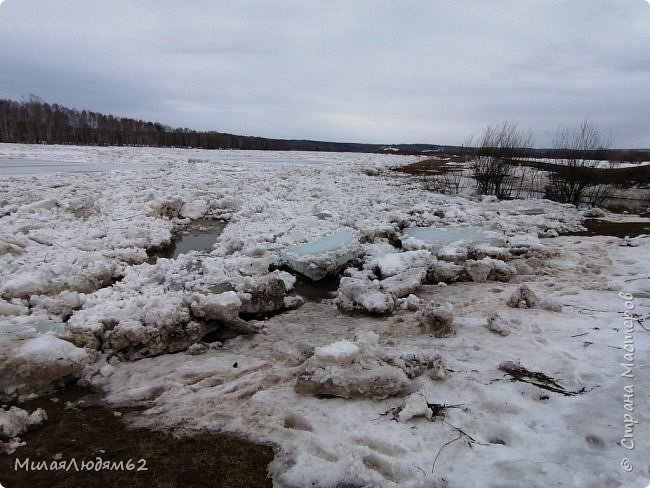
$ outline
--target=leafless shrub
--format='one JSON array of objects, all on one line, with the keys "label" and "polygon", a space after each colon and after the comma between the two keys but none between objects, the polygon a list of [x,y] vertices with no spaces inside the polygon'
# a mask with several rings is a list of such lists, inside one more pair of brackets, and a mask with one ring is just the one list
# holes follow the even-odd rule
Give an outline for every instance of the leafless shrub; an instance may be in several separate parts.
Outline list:
[{"label": "leafless shrub", "polygon": [[451,194],[455,195],[460,193],[468,186],[468,178],[464,175],[464,171],[461,169],[448,169],[443,172],[435,175],[430,176],[425,178],[424,187],[429,191],[431,191],[446,194]]},{"label": "leafless shrub", "polygon": [[471,162],[471,168],[476,184],[477,190],[482,194],[488,194],[495,195],[499,198],[505,198],[510,196],[510,190],[507,185],[512,174],[512,167],[501,159],[489,156],[478,156]]},{"label": "leafless shrub", "polygon": [[538,168],[531,167],[530,180],[530,191],[531,195],[535,195],[539,198],[544,195],[544,188],[548,179],[546,172]]},{"label": "leafless shrub", "polygon": [[536,179],[539,179],[540,170],[536,168],[521,164],[521,165],[514,166],[511,181],[511,196],[518,199],[521,198],[534,198],[539,196],[539,192],[535,190],[536,186]]},{"label": "leafless shrub", "polygon": [[559,157],[558,162],[563,167],[550,176],[549,197],[560,202],[576,204],[580,203],[588,194],[592,194],[591,200],[598,199],[610,191],[609,186],[595,181],[594,169],[598,166],[600,160],[604,160],[611,142],[611,137],[606,137],[591,121],[585,120],[574,128],[559,128],[553,143],[553,148]]},{"label": "leafless shrub", "polygon": [[513,121],[507,121],[497,125],[491,125],[485,129],[478,142],[478,146],[475,151],[475,156],[469,165],[478,191],[483,194],[490,194],[501,198],[510,197],[513,172],[513,165],[505,159],[524,155],[532,145],[533,139],[532,131],[521,130]]},{"label": "leafless shrub", "polygon": [[465,174],[464,170],[460,169],[456,170],[450,172],[449,177],[451,186],[455,194],[459,194],[460,193],[467,188],[468,184],[468,179]]},{"label": "leafless shrub", "polygon": [[605,201],[612,196],[612,185],[608,184],[594,184],[587,187],[584,192],[584,199],[586,203],[593,207],[602,207]]}]

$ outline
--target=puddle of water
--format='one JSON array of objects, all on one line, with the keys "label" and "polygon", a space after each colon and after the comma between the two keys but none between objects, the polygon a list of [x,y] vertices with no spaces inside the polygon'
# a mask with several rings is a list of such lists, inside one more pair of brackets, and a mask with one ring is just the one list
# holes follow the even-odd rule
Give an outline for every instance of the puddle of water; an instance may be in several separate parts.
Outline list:
[{"label": "puddle of water", "polygon": [[[257,445],[228,435],[203,433],[192,437],[176,438],[169,434],[141,429],[131,429],[107,407],[98,403],[100,395],[78,387],[71,387],[38,399],[15,405],[30,412],[38,408],[46,409],[48,419],[39,427],[20,436],[27,443],[11,455],[0,455],[0,470],[3,484],[8,487],[30,486],[35,487],[121,486],[138,487],[165,486],[198,486],[265,487],[273,485],[266,477],[266,467],[273,457],[272,447]],[[82,461],[90,462],[99,457],[104,461],[123,461],[125,465],[129,459],[136,467],[141,467],[140,458],[146,461],[146,471],[95,470],[36,470],[14,469],[16,460],[46,461],[49,466],[57,454],[61,455],[60,462],[75,459],[79,468]],[[75,402],[80,399],[85,400],[81,408],[65,409],[65,402]],[[126,419],[130,414],[128,409],[121,409]],[[57,403],[50,398],[59,398]]]},{"label": "puddle of water", "polygon": [[202,337],[201,341],[207,343],[222,342],[222,343],[228,340],[242,335],[242,333],[229,329],[225,327],[217,327],[216,329],[208,333]]},{"label": "puddle of water", "polygon": [[324,299],[330,299],[335,297],[340,281],[340,276],[328,276],[318,281],[313,281],[310,279],[298,274],[296,277],[297,279],[293,289],[288,294],[292,296],[300,295],[306,302],[314,302],[319,303]]},{"label": "puddle of water", "polygon": [[179,255],[194,251],[202,251],[209,252],[227,224],[226,222],[209,220],[210,219],[200,219],[193,222],[176,234],[170,245],[164,247],[164,248],[148,252],[149,256],[149,261],[152,265],[158,258],[176,259]]},{"label": "puddle of water", "polygon": [[650,222],[614,222],[598,219],[585,219],[583,225],[587,229],[584,231],[577,231],[565,234],[575,236],[610,236],[622,238],[627,236],[631,237],[635,237],[642,234],[650,234]]},{"label": "puddle of water", "polygon": [[613,212],[620,213],[628,212],[629,213],[641,213],[649,207],[648,199],[618,198],[608,198],[603,202],[602,207]]},{"label": "puddle of water", "polygon": [[33,328],[37,333],[41,334],[52,331],[57,334],[61,334],[65,332],[65,324],[60,322],[53,321],[30,324],[17,324],[3,321],[0,325],[0,343],[17,336]]}]

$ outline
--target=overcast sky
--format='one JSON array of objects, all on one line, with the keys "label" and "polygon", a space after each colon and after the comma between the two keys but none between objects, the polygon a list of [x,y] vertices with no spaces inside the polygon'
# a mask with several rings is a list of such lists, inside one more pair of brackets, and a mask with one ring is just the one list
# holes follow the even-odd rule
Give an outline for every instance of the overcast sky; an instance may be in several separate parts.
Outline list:
[{"label": "overcast sky", "polygon": [[192,0],[0,0],[0,98],[18,99],[32,92],[51,103],[161,122],[172,126],[281,138],[302,138],[356,142],[462,144],[469,135],[480,133],[485,125],[510,119],[535,132],[536,146],[549,145],[559,125],[572,126],[587,117],[614,138],[615,147],[650,147],[650,3],[642,0]]}]

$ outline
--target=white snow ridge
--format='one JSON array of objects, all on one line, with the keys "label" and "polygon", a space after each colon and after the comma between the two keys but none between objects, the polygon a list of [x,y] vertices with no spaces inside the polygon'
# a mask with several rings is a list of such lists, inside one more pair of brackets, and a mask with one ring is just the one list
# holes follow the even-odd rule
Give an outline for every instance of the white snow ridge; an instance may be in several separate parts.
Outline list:
[{"label": "white snow ridge", "polygon": [[[214,151],[134,148],[0,145],[0,158],[83,162],[90,166],[110,163],[112,170],[0,177],[0,397],[12,402],[78,381],[102,389],[107,404],[142,407],[134,422],[143,427],[231,433],[278,447],[268,470],[275,487],[513,487],[530,486],[627,487],[647,485],[650,454],[648,331],[650,309],[650,241],[645,235],[633,238],[562,236],[579,228],[584,216],[573,207],[544,200],[496,200],[472,195],[450,196],[429,192],[416,177],[395,174],[388,168],[414,160],[394,155]],[[170,258],[153,256],[198,218],[226,226],[211,246]],[[15,436],[45,419],[39,412],[0,410],[2,439],[12,449],[20,449]],[[317,300],[300,297],[305,282],[317,287],[341,277],[336,295]],[[624,457],[635,467],[629,472],[620,467]]]}]

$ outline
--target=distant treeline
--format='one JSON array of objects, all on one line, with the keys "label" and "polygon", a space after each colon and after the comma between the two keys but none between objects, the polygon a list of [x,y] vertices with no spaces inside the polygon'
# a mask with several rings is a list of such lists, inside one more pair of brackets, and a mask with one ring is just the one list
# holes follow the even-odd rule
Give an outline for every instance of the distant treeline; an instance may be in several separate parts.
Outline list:
[{"label": "distant treeline", "polygon": [[[225,133],[213,131],[197,131],[186,128],[173,128],[164,124],[108,115],[86,110],[73,109],[57,104],[50,104],[31,94],[25,101],[0,100],[0,142],[35,144],[59,144],[121,146],[144,146],[215,149],[327,151],[426,155],[437,156],[444,154],[476,154],[477,148],[462,146],[446,146],[431,144],[393,144],[389,145],[300,140],[274,139]],[[615,159],[633,161],[649,160],[650,154],[648,150],[610,150],[588,155],[594,159]],[[515,148],[500,157],[513,157],[556,158],[566,156],[552,149]]]},{"label": "distant treeline", "polygon": [[158,123],[108,115],[90,111],[73,109],[57,104],[49,104],[37,97],[31,96],[25,101],[0,100],[0,142],[35,144],[57,144],[131,146],[147,146],[212,149],[274,150],[332,151],[353,152],[385,152],[405,154],[417,154],[423,151],[435,151],[439,146],[429,145],[403,145],[388,147],[383,145],[328,142],[322,141],[273,139],[224,133],[212,131],[202,132],[184,128],[174,128]]},{"label": "distant treeline", "polygon": [[93,145],[187,147],[214,149],[286,149],[281,142],[268,139],[215,132],[199,132],[188,129],[174,129],[163,124],[107,115],[90,111],[72,109],[56,104],[50,104],[31,97],[28,101],[19,102],[8,100],[0,100],[0,138],[1,142]]}]

